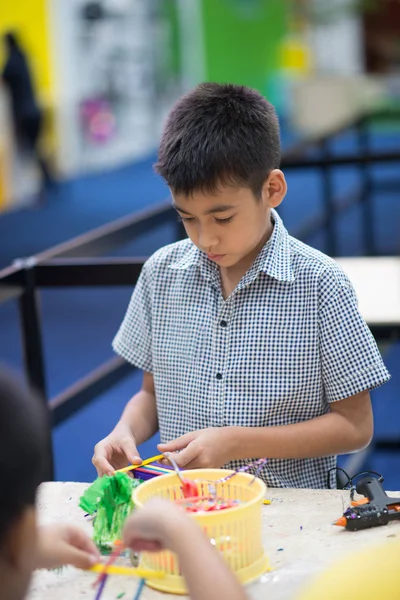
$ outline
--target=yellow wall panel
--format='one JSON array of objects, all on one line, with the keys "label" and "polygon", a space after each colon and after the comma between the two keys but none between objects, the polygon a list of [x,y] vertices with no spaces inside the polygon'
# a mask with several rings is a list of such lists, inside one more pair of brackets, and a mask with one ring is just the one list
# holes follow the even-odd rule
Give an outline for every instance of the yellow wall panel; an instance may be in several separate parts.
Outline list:
[{"label": "yellow wall panel", "polygon": [[[9,30],[15,30],[19,36],[23,47],[27,52],[35,83],[40,97],[45,104],[49,104],[52,91],[52,76],[50,58],[47,5],[46,0],[3,0],[0,12],[0,35]],[[0,51],[0,66],[4,61],[4,49],[2,44]]]},{"label": "yellow wall panel", "polygon": [[[1,4],[0,13],[0,38],[8,31],[15,32],[27,56],[38,100],[44,112],[44,125],[41,140],[43,151],[49,156],[54,158],[57,139],[54,118],[54,84],[52,74],[52,68],[49,29],[48,0],[0,0]],[[0,171],[0,212],[7,204],[11,202],[14,195],[13,185],[8,186],[9,170],[4,166]],[[1,132],[0,144],[2,149],[3,157],[7,164],[11,164],[12,157],[8,155],[8,146],[4,137],[4,132]],[[0,49],[0,72],[4,68],[5,50],[3,41],[1,38]]]}]

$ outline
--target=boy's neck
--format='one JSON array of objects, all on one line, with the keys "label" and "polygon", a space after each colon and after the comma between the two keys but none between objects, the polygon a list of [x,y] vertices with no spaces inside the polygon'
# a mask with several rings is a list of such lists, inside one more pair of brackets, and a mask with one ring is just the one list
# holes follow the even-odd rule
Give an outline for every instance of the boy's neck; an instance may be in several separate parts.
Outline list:
[{"label": "boy's neck", "polygon": [[244,275],[245,275],[252,265],[260,252],[270,238],[272,234],[274,226],[272,221],[269,221],[268,227],[264,235],[257,246],[247,255],[237,263],[231,267],[219,267],[220,273],[222,293],[225,301],[235,289]]}]

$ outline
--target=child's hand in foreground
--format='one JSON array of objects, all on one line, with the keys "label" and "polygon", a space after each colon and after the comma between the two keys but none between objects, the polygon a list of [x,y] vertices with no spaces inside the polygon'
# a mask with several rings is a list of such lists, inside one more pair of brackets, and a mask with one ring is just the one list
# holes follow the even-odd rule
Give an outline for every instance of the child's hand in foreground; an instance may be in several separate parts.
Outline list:
[{"label": "child's hand in foreground", "polygon": [[36,568],[42,568],[51,569],[60,567],[66,565],[71,565],[81,569],[88,569],[101,559],[95,544],[83,530],[70,524],[53,524],[55,525],[42,526],[38,528],[38,542]]},{"label": "child's hand in foreground", "polygon": [[144,507],[134,512],[126,521],[123,533],[123,542],[125,546],[137,552],[148,551],[153,552],[157,552],[165,549],[176,550],[176,543],[182,535],[183,531],[196,525],[183,510],[171,502],[160,499],[153,499],[146,503]]},{"label": "child's hand in foreground", "polygon": [[209,540],[194,519],[185,513],[183,509],[169,501],[158,499],[153,499],[127,519],[123,533],[123,544],[135,551],[146,551],[155,552],[167,549],[175,553],[178,557],[181,571],[188,587],[189,595],[192,600],[220,600],[225,597],[231,600],[247,600],[245,591],[220,554],[211,544]]}]

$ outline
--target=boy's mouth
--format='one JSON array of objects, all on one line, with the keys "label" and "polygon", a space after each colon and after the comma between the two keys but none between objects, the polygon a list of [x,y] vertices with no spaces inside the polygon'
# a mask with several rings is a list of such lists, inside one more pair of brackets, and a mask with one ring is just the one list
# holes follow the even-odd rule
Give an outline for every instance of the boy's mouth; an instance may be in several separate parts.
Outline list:
[{"label": "boy's mouth", "polygon": [[217,262],[225,257],[225,254],[207,254],[208,258],[213,261]]}]

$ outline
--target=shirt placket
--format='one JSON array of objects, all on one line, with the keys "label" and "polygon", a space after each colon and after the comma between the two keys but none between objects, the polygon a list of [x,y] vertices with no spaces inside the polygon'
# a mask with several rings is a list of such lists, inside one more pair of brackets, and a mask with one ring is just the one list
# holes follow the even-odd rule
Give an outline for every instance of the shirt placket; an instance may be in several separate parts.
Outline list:
[{"label": "shirt placket", "polygon": [[232,295],[225,302],[221,295],[218,308],[217,318],[213,328],[213,336],[214,396],[214,406],[212,423],[214,427],[220,427],[225,426],[225,402],[227,386],[227,378],[229,354],[230,334],[230,330],[232,323],[233,299]]}]

